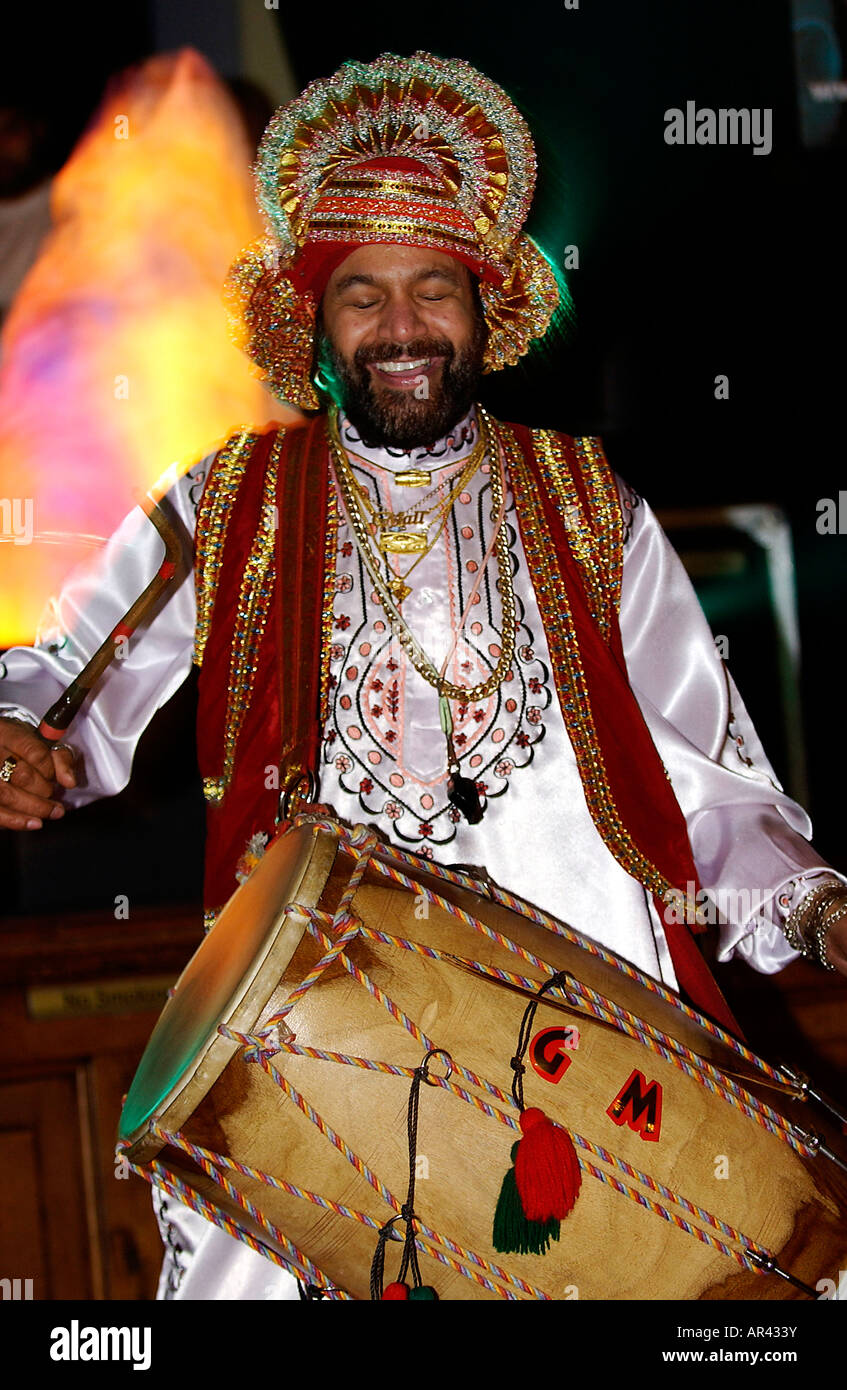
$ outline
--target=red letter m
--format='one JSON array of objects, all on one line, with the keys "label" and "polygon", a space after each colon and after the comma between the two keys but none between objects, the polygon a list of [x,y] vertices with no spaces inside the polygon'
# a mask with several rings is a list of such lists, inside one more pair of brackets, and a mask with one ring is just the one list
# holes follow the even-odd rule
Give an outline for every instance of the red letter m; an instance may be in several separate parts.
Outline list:
[{"label": "red letter m", "polygon": [[661,1125],[662,1089],[659,1083],[652,1081],[648,1084],[643,1074],[639,1070],[634,1070],[606,1112],[614,1122],[620,1126],[626,1123],[633,1131],[638,1132],[643,1140],[655,1142],[659,1137]]}]

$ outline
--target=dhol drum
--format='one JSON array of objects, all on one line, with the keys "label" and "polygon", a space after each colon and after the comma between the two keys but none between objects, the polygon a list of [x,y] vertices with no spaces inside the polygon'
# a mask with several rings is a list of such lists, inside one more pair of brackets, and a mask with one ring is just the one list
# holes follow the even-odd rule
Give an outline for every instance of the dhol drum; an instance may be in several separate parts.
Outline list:
[{"label": "dhol drum", "polygon": [[[773,1068],[618,958],[496,888],[390,848],[361,828],[351,831],[313,815],[276,837],[188,964],[150,1039],[122,1112],[118,1145],[140,1172],[331,1297],[370,1298],[372,1260],[387,1222],[400,1234],[411,1166],[416,1177],[412,1231],[422,1280],[443,1299],[783,1299],[819,1297],[847,1263],[847,1169],[830,1132],[820,1144],[789,1072]],[[511,1066],[527,1004],[555,973],[559,982],[539,999],[525,1041],[524,1101],[570,1133],[582,1175],[577,1199],[546,1253],[504,1253],[493,1245],[493,1218],[513,1145],[521,1136]],[[416,1143],[410,1156],[407,1123],[414,1074],[431,1048],[427,1086],[418,1082]],[[396,1279],[402,1246],[387,1238],[382,1246],[386,1282]]]}]

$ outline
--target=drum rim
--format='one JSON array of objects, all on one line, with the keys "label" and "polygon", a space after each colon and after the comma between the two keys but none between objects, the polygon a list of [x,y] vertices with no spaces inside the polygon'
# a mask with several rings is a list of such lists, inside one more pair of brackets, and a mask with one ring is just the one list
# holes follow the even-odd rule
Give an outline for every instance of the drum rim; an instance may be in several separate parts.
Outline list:
[{"label": "drum rim", "polygon": [[[218,1021],[191,1061],[145,1121],[127,1135],[122,1128],[125,1100],[117,1132],[129,1162],[142,1163],[152,1161],[165,1145],[150,1131],[153,1124],[165,1129],[179,1129],[203,1100],[242,1044],[220,1035]],[[280,910],[266,933],[266,948],[249,975],[242,976],[235,986],[222,1021],[235,1030],[243,1033],[254,1027],[300,943],[306,930],[306,919]],[[305,908],[316,907],[332,871],[341,844],[338,834],[321,827],[294,825],[275,838],[265,851],[296,833],[302,840],[302,847],[284,891],[280,893],[280,907],[294,903]],[[150,1037],[136,1069],[136,1076],[155,1039],[159,1025],[172,1001],[168,1001]],[[216,929],[249,881],[238,888],[222,909],[212,931]],[[211,934],[211,931],[187,962],[175,986],[174,998],[184,977]]]}]

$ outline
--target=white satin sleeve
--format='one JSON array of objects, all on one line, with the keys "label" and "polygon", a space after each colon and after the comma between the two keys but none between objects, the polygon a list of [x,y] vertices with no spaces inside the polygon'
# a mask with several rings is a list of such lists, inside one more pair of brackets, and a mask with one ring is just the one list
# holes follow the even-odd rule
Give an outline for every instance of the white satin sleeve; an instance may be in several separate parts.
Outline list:
[{"label": "white satin sleeve", "polygon": [[618,481],[631,528],[625,544],[621,605],[621,632],[631,683],[686,820],[700,882],[715,908],[706,907],[719,932],[719,960],[738,954],[759,971],[773,974],[798,956],[786,941],[781,925],[820,874],[844,878],[825,863],[810,843],[812,829],[808,814],[782,790],[727,667],[721,657],[688,575],[649,506]]},{"label": "white satin sleeve", "polygon": [[[57,788],[56,796],[71,808],[118,793],[129,781],[136,744],[153,715],[175,692],[190,672],[195,622],[195,598],[191,573],[196,509],[211,459],[210,454],[171,486],[161,503],[181,539],[182,560],[176,576],[153,612],[127,641],[125,657],[115,659],[85,702],[66,738],[78,752],[78,787],[69,790]],[[0,660],[0,714],[27,719],[36,726],[156,573],[164,555],[162,539],[141,508],[135,506],[97,555],[72,572],[58,596],[50,601],[35,645],[10,649]]]}]

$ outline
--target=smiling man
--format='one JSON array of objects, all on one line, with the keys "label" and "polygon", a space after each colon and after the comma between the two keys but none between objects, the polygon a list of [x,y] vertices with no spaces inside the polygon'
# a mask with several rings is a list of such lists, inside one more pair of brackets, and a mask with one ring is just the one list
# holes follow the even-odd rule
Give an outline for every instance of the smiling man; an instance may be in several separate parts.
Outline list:
[{"label": "smiling man", "polygon": [[366,246],[350,254],[332,274],[323,297],[319,354],[342,391],[346,416],[362,435],[376,443],[407,450],[447,434],[469,411],[476,397],[488,332],[474,278],[466,266],[444,254],[394,246],[389,257],[384,246]]},{"label": "smiling man", "polygon": [[[557,275],[523,227],[534,190],[535,154],[525,122],[503,92],[465,63],[420,55],[348,64],[276,114],[260,146],[256,189],[269,229],[232,266],[228,291],[243,346],[279,397],[310,413],[299,429],[240,430],[171,489],[170,501],[195,539],[195,589],[184,584],[106,678],[72,737],[88,776],[78,787],[66,753],[49,749],[31,728],[156,570],[158,541],[146,521],[130,517],[87,578],[73,581],[60,602],[69,637],[64,646],[8,653],[0,679],[0,823],[20,831],[126,783],[140,732],[196,662],[200,666],[198,752],[208,806],[206,893],[210,921],[246,876],[280,821],[316,802],[424,857],[486,866],[492,878],[665,983],[731,1030],[736,1027],[689,931],[691,899],[704,889],[722,902],[756,902],[755,914],[729,913],[719,927],[718,953],[775,972],[801,952],[847,974],[847,891],[811,846],[809,818],[779,787],[681,566],[647,505],[611,473],[598,440],[498,423],[476,403],[480,376],[516,362],[547,329],[560,301]],[[163,1298],[285,1297],[286,1275],[173,1201],[161,1202],[160,1219],[168,1247]]]}]

